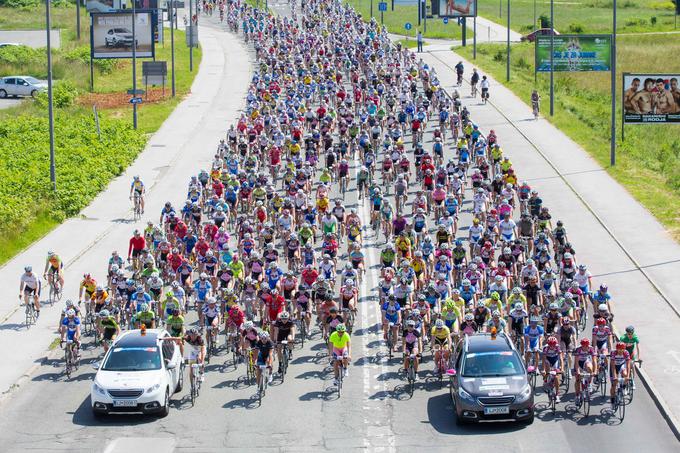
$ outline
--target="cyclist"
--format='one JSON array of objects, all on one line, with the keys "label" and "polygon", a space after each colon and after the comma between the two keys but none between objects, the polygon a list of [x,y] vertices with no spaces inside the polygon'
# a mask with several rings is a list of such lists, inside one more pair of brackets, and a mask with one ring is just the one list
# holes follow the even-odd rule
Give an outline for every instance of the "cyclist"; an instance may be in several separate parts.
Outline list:
[{"label": "cyclist", "polygon": [[533,112],[535,119],[538,119],[540,110],[540,102],[541,98],[538,92],[534,89],[532,92],[531,96],[531,100]]},{"label": "cyclist", "polygon": [[184,336],[185,330],[185,322],[180,310],[177,306],[172,311],[171,315],[166,318],[165,323],[172,337],[180,337]]},{"label": "cyclist", "polygon": [[256,364],[256,376],[257,382],[260,382],[262,371],[262,367],[266,367],[268,370],[268,383],[271,383],[273,379],[272,370],[274,345],[270,338],[269,332],[261,331],[258,334],[258,339],[253,348],[256,349],[258,354]]},{"label": "cyclist", "polygon": [[489,96],[489,91],[490,85],[489,81],[485,75],[484,75],[481,80],[480,85],[482,96],[483,101],[485,102],[488,100]]},{"label": "cyclist", "polygon": [[273,324],[272,336],[275,338],[278,362],[279,362],[278,373],[282,373],[282,365],[283,341],[287,341],[290,346],[288,349],[290,356],[289,358],[292,358],[292,346],[295,336],[295,325],[290,318],[290,314],[286,311],[279,313],[277,320]]},{"label": "cyclist", "polygon": [[[587,338],[581,338],[580,347],[576,348],[573,353],[575,357],[575,362],[574,366],[575,370],[575,390],[577,397],[580,397],[581,388],[580,375],[582,370],[592,376],[597,373],[597,368],[596,351],[590,344],[590,340]],[[582,389],[591,392],[590,384],[592,381],[588,378],[589,388],[587,389]]]},{"label": "cyclist", "polygon": [[[450,354],[452,350],[451,332],[450,331],[442,319],[437,319],[434,326],[432,328],[430,334],[432,344],[431,348],[434,354],[435,370],[442,373],[446,371],[450,358]],[[444,368],[440,367],[442,353],[443,354]]]},{"label": "cyclist", "polygon": [[[625,332],[619,339],[619,341],[625,344],[630,357],[632,361],[641,361],[640,355],[639,340],[638,336],[635,332],[634,326],[631,325],[626,327]],[[631,366],[631,372],[630,376],[634,378],[635,372],[635,367]],[[635,391],[635,381],[633,379],[632,387]]]},{"label": "cyclist", "polygon": [[560,347],[558,339],[554,336],[550,336],[542,350],[543,358],[543,376],[545,381],[547,379],[547,375],[551,370],[555,370],[558,373],[555,377],[554,382],[554,386],[556,398],[558,404],[561,400],[559,393],[559,382],[560,378],[559,375],[560,371],[564,369],[564,360],[563,353]]},{"label": "cyclist", "polygon": [[113,316],[112,317],[108,310],[104,309],[99,312],[98,329],[102,332],[103,338],[104,354],[108,351],[110,345],[120,333],[120,327]]},{"label": "cyclist", "polygon": [[44,276],[47,280],[50,285],[52,284],[56,274],[60,289],[63,289],[64,284],[63,271],[63,263],[60,257],[56,253],[52,251],[48,251],[45,266],[44,272]]},{"label": "cyclist", "polygon": [[611,382],[610,391],[611,403],[614,407],[616,393],[618,385],[625,385],[619,381],[619,375],[626,381],[629,379],[631,370],[631,357],[626,348],[626,343],[622,342],[617,342],[615,348],[611,353],[610,360],[610,378]]},{"label": "cyclist", "polygon": [[404,346],[404,369],[408,371],[410,360],[413,360],[413,365],[415,373],[415,381],[418,382],[418,367],[419,361],[418,357],[419,353],[419,345],[421,334],[416,328],[416,323],[413,319],[409,319],[406,323],[406,329],[403,334]]},{"label": "cyclist", "polygon": [[81,333],[80,328],[81,322],[74,309],[70,309],[66,311],[66,315],[62,321],[60,327],[60,332],[61,336],[60,340],[62,344],[65,338],[74,342],[75,346],[76,355],[80,356],[80,339]]},{"label": "cyclist", "polygon": [[346,332],[345,324],[341,323],[336,326],[335,332],[330,335],[328,340],[330,349],[332,346],[334,377],[334,385],[338,385],[339,369],[339,361],[342,359],[344,376],[348,376],[348,365],[351,360],[351,342],[349,333]]},{"label": "cyclist", "polygon": [[32,271],[32,266],[25,266],[24,271],[20,278],[19,297],[20,301],[22,301],[26,304],[28,304],[30,299],[32,299],[36,314],[36,318],[40,313],[40,301],[39,301],[41,286],[41,282]]},{"label": "cyclist", "polygon": [[148,303],[145,302],[141,304],[139,312],[137,311],[133,319],[133,325],[135,325],[135,328],[140,328],[143,324],[147,329],[151,329],[155,328],[155,322],[156,316],[154,312],[150,309]]},{"label": "cyclist", "polygon": [[144,212],[144,206],[145,202],[144,198],[145,192],[145,186],[143,182],[138,175],[134,175],[131,183],[129,197],[131,201],[133,197],[139,197],[141,213],[142,215]]}]

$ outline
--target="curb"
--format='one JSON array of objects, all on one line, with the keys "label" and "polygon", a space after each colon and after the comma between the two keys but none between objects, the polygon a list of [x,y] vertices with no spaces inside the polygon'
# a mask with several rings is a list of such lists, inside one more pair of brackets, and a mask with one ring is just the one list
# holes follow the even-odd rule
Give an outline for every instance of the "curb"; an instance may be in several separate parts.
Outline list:
[{"label": "curb", "polygon": [[8,389],[0,393],[0,407],[9,401],[16,391],[20,389],[32,376],[39,368],[45,365],[47,361],[58,356],[56,352],[62,350],[58,347],[53,350],[47,350],[45,355],[38,362],[33,365],[13,383],[9,387]]},{"label": "curb", "polygon": [[640,366],[636,365],[636,372],[652,399],[658,409],[678,441],[680,441],[680,423],[670,410],[670,408],[661,397],[652,383],[651,380],[647,374]]}]

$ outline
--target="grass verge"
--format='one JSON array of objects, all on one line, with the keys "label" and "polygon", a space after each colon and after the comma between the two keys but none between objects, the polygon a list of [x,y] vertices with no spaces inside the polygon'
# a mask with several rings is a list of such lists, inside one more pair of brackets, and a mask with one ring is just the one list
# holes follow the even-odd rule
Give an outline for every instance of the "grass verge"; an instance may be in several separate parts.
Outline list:
[{"label": "grass verge", "polygon": [[[680,134],[676,124],[627,126],[625,141],[621,141],[621,114],[618,110],[617,166],[609,167],[610,135],[610,73],[555,73],[555,116],[546,118],[586,150],[620,183],[664,225],[676,240],[680,240]],[[632,72],[680,72],[680,60],[667,56],[680,54],[680,37],[670,37],[661,41],[655,35],[639,36],[624,36],[618,40],[618,70]],[[544,106],[548,106],[549,92],[548,74],[539,74],[534,83],[534,44],[515,44],[511,51],[512,78],[505,85],[527,103],[530,98],[531,89],[537,88],[542,97]],[[455,47],[455,51],[498,80],[505,80],[505,44],[482,44],[478,46],[477,59],[472,61],[472,48]],[[621,80],[619,76],[616,91],[620,110]]]}]

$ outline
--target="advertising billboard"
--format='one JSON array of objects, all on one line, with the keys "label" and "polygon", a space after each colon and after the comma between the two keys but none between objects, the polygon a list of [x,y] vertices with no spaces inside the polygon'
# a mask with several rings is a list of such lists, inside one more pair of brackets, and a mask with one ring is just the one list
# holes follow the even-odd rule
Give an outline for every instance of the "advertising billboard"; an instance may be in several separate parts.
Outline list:
[{"label": "advertising billboard", "polygon": [[624,122],[629,124],[644,123],[648,124],[655,123],[680,123],[680,74],[627,74],[623,74],[623,98]]},{"label": "advertising billboard", "polygon": [[[88,12],[111,12],[126,9],[131,9],[133,0],[86,0],[86,8]],[[135,7],[138,9],[158,9],[158,0],[135,0]]]},{"label": "advertising billboard", "polygon": [[[107,13],[92,13],[91,42],[92,58],[132,58],[133,35],[132,30],[132,10]],[[150,58],[154,56],[154,21],[151,11],[137,11],[135,27],[136,58]]]},{"label": "advertising billboard", "polygon": [[[560,72],[605,71],[611,71],[611,35],[554,35],[553,71]],[[536,72],[550,72],[550,36],[537,36],[535,52],[536,57]]]},{"label": "advertising billboard", "polygon": [[433,16],[446,17],[473,17],[477,15],[477,0],[432,0],[431,11]]}]

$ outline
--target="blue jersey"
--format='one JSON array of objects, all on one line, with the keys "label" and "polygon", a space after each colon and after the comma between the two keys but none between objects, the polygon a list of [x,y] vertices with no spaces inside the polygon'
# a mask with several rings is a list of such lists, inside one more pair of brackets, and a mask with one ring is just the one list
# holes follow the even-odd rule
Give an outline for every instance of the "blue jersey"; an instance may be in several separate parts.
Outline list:
[{"label": "blue jersey", "polygon": [[141,305],[145,303],[150,304],[152,300],[151,296],[147,293],[142,291],[143,292],[135,292],[132,297],[132,300],[135,302],[136,306],[136,311],[141,311]]},{"label": "blue jersey", "polygon": [[529,340],[530,347],[535,348],[538,344],[539,338],[544,334],[544,330],[542,326],[536,325],[538,326],[533,327],[530,325],[525,328],[524,334]]},{"label": "blue jersey", "polygon": [[207,280],[203,281],[204,280],[199,280],[195,282],[194,287],[197,293],[197,299],[200,301],[205,301],[207,294],[212,287],[211,283]]},{"label": "blue jersey", "polygon": [[401,308],[399,303],[395,302],[394,305],[390,306],[389,302],[385,302],[381,308],[385,313],[386,319],[390,322],[396,323],[398,318],[398,314]]},{"label": "blue jersey", "polygon": [[72,341],[78,327],[81,323],[79,317],[76,316],[72,319],[65,317],[62,322],[62,326],[66,327],[67,338]]}]

